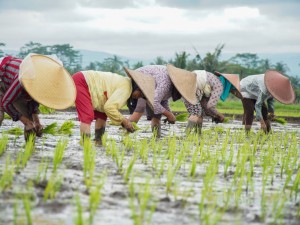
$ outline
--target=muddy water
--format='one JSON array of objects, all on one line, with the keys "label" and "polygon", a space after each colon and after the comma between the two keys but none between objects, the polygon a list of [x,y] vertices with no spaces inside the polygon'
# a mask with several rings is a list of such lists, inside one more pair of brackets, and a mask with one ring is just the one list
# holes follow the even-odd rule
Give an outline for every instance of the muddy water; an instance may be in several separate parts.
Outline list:
[{"label": "muddy water", "polygon": [[[12,185],[0,193],[0,224],[24,224],[28,224],[22,199],[25,194],[30,196],[31,210],[31,217],[34,224],[73,224],[78,213],[75,198],[79,196],[83,213],[83,218],[87,219],[89,215],[89,200],[90,194],[84,182],[83,165],[83,149],[79,144],[80,137],[79,132],[79,124],[76,120],[76,114],[72,112],[61,112],[50,115],[41,115],[41,122],[46,125],[56,122],[60,125],[66,120],[72,120],[75,124],[72,135],[67,137],[47,135],[36,140],[36,147],[25,168],[14,172]],[[224,165],[220,164],[211,188],[211,193],[206,193],[207,197],[204,206],[208,215],[206,220],[199,214],[199,204],[204,186],[203,180],[206,174],[207,164],[198,165],[194,177],[188,176],[190,168],[188,163],[183,164],[175,175],[169,193],[166,190],[168,159],[162,169],[163,174],[159,177],[153,167],[155,155],[149,150],[147,163],[138,157],[133,167],[134,178],[130,178],[134,184],[136,196],[145,190],[145,183],[149,182],[151,197],[145,214],[150,220],[145,219],[143,224],[163,224],[167,225],[182,224],[213,224],[213,220],[220,216],[217,224],[268,224],[274,221],[274,217],[271,213],[267,213],[266,218],[262,219],[261,195],[262,191],[262,171],[260,167],[255,167],[253,178],[253,190],[248,193],[244,182],[238,207],[234,207],[234,191],[230,195],[230,205],[219,215],[214,204],[223,205],[224,195],[229,190],[234,171],[232,166],[226,179],[223,175]],[[101,199],[95,215],[93,224],[116,225],[125,224],[135,224],[132,215],[133,211],[130,204],[130,185],[124,181],[124,173],[120,173],[116,163],[105,147],[96,147],[95,170],[94,181],[104,182]],[[68,139],[68,145],[64,154],[63,161],[58,170],[56,177],[61,180],[60,188],[53,199],[43,200],[46,185],[51,176],[53,158],[55,146],[62,137]],[[204,132],[216,128],[223,128],[217,141],[211,145],[212,152],[218,146],[222,145],[227,130],[233,133],[243,129],[241,122],[234,120],[227,124],[212,124],[207,118],[203,127]],[[285,200],[283,217],[279,220],[284,224],[300,224],[300,219],[296,214],[299,209],[300,199],[296,198]],[[284,182],[277,169],[272,183],[268,182],[265,192],[269,198],[265,207],[267,211],[272,211],[274,197],[282,193]],[[16,160],[17,153],[24,150],[24,141],[22,136],[18,137],[11,135],[7,150],[0,158],[1,171],[4,170],[6,159],[10,154],[11,159]],[[145,139],[150,140],[152,136],[149,122],[143,118],[138,125],[141,129],[137,133],[129,135],[135,143],[141,142]],[[185,123],[178,123],[174,125],[167,124],[162,126],[162,136],[176,135],[178,139],[185,138],[184,131]],[[273,131],[283,133],[296,132],[298,144],[296,148],[300,148],[299,143],[300,129],[298,124],[291,124],[285,125],[273,124]],[[116,140],[117,146],[121,145],[123,132],[119,127],[107,125],[108,139]],[[125,150],[123,168],[125,172],[128,167],[133,154],[133,150]],[[22,124],[5,120],[0,132]],[[46,179],[37,180],[40,168],[48,166],[47,173],[40,175]],[[254,124],[253,129],[256,133],[259,128],[258,124]],[[152,215],[150,208],[155,203],[155,209]],[[167,149],[166,143],[164,140],[162,149]],[[157,158],[158,165],[164,159]],[[119,147],[119,154],[125,148]],[[134,204],[138,208],[139,204],[136,200]]]}]

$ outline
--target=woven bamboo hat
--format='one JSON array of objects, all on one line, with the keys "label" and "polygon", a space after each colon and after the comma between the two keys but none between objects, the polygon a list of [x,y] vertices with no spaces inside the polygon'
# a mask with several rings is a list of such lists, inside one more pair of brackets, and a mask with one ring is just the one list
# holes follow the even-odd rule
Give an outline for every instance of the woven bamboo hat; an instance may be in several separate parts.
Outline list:
[{"label": "woven bamboo hat", "polygon": [[193,105],[197,103],[196,92],[197,87],[196,86],[196,74],[186,70],[178,68],[168,63],[167,67],[168,73],[172,82],[181,95],[189,102]]},{"label": "woven bamboo hat", "polygon": [[124,69],[128,76],[133,79],[143,93],[147,100],[151,108],[154,109],[154,104],[155,86],[155,79],[151,76],[147,74],[145,74],[135,70],[131,70],[127,68],[124,67]]},{"label": "woven bamboo hat", "polygon": [[275,70],[267,70],[265,74],[264,81],[267,88],[267,89],[274,98],[278,101],[284,104],[290,104],[294,103],[295,99],[295,94],[293,88],[289,79],[285,76]]},{"label": "woven bamboo hat", "polygon": [[241,99],[243,98],[240,92],[240,82],[239,75],[237,74],[227,74],[221,73],[217,71],[215,71],[215,74],[218,76],[222,76],[232,84],[236,89],[237,90],[236,95]]},{"label": "woven bamboo hat", "polygon": [[19,78],[23,86],[28,93],[33,99],[41,104],[54,109],[65,109],[73,105],[76,97],[76,89],[75,85],[71,76],[68,72],[63,66],[61,62],[52,57],[43,55],[35,54],[30,54],[26,56],[20,65]]}]

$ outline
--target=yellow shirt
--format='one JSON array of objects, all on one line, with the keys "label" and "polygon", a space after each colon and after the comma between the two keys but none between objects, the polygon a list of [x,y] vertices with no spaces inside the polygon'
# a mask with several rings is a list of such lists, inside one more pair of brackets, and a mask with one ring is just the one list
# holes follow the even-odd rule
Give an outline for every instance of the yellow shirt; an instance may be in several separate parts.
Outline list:
[{"label": "yellow shirt", "polygon": [[131,79],[114,73],[109,72],[95,71],[89,70],[91,71],[82,71],[86,80],[89,90],[91,97],[94,110],[105,113],[109,117],[113,124],[118,125],[124,120],[124,116],[119,112],[119,109],[126,104],[127,100],[130,96],[132,91]]}]

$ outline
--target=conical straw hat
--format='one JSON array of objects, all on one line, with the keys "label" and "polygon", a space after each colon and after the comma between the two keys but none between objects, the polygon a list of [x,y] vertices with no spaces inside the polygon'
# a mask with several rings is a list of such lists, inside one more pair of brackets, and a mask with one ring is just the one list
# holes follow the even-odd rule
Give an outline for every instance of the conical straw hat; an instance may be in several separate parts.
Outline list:
[{"label": "conical straw hat", "polygon": [[294,103],[295,99],[295,94],[293,88],[289,79],[285,76],[275,70],[268,70],[265,74],[265,79],[264,77],[265,84],[268,90],[273,97],[280,102],[284,104],[290,104]]},{"label": "conical straw hat", "polygon": [[133,79],[136,84],[137,84],[139,88],[143,93],[147,100],[150,105],[151,108],[154,109],[154,104],[155,86],[155,79],[151,76],[147,74],[145,74],[135,70],[131,70],[127,68],[124,67],[124,69],[128,76]]},{"label": "conical straw hat", "polygon": [[172,82],[181,95],[189,102],[192,104],[196,104],[197,103],[196,92],[196,74],[186,70],[178,68],[168,63],[167,67],[168,73]]},{"label": "conical straw hat", "polygon": [[240,82],[239,75],[237,74],[227,74],[221,73],[217,71],[215,71],[215,74],[218,76],[222,76],[230,82],[237,90],[237,91],[236,95],[241,99],[243,98],[240,92]]},{"label": "conical straw hat", "polygon": [[76,97],[76,89],[75,85],[71,76],[65,68],[59,62],[48,56],[41,55],[37,54],[30,54],[26,56],[20,65],[19,78],[23,86],[30,96],[35,100],[41,104],[53,109],[65,109],[73,105]]}]

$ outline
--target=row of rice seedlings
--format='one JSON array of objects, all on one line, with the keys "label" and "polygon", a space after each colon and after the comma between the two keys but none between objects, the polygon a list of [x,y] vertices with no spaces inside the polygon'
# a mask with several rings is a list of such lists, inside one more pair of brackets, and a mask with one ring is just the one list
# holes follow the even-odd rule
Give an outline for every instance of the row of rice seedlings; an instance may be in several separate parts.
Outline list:
[{"label": "row of rice seedlings", "polygon": [[[155,201],[154,203],[152,198],[151,191],[150,178],[147,179],[145,184],[139,184],[139,187],[137,191],[136,191],[134,182],[134,178],[132,178],[130,183],[129,186],[129,193],[130,197],[129,202],[130,200],[131,215],[133,219],[134,223],[134,225],[139,225],[148,224],[151,222],[152,216],[155,210],[156,206]],[[147,211],[148,207],[151,210]]]},{"label": "row of rice seedlings", "polygon": [[14,162],[10,159],[10,155],[9,154],[6,158],[5,168],[2,170],[0,180],[0,193],[5,189],[11,185],[13,181],[14,171],[14,166],[15,168]]},{"label": "row of rice seedlings", "polygon": [[84,156],[83,160],[83,165],[84,181],[87,187],[89,187],[92,185],[93,181],[95,166],[95,161],[96,151],[92,145],[90,138],[86,138],[84,141],[83,146],[83,152]]},{"label": "row of rice seedlings", "polygon": [[90,188],[89,207],[89,213],[90,211],[89,218],[89,224],[92,225],[94,220],[94,215],[95,217],[96,212],[101,201],[101,197],[102,197],[101,191],[104,185],[105,181],[106,173],[102,174],[100,178],[97,182],[98,182],[95,186]]},{"label": "row of rice seedlings", "polygon": [[2,134],[2,136],[0,140],[0,158],[5,151],[7,147],[8,141],[8,135],[6,134]]},{"label": "row of rice seedlings", "polygon": [[52,123],[47,126],[43,129],[43,133],[45,134],[58,135],[70,135],[74,132],[72,130],[74,126],[74,122],[69,120],[67,121],[65,121],[59,128],[57,122]]},{"label": "row of rice seedlings", "polygon": [[47,157],[43,157],[38,167],[37,176],[36,174],[35,182],[38,183],[43,180],[46,180],[47,173],[49,166],[49,159]]}]

